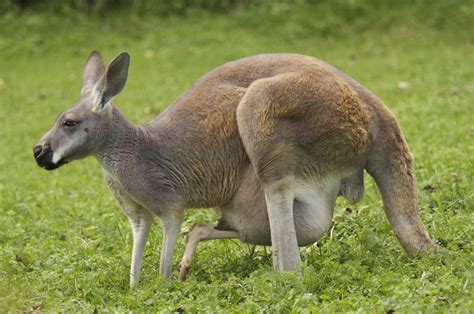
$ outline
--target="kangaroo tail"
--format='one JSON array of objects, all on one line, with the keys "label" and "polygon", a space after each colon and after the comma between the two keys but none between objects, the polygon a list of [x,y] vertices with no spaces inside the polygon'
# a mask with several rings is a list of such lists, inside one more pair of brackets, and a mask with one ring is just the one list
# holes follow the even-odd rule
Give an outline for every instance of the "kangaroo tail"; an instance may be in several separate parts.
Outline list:
[{"label": "kangaroo tail", "polygon": [[374,178],[382,196],[385,212],[396,236],[408,255],[412,256],[422,252],[435,249],[436,245],[431,240],[418,214],[418,201],[416,189],[416,180],[412,163],[413,159],[402,133],[394,117],[387,126],[385,124],[383,132],[379,132],[379,136],[375,142],[366,168],[370,175]]}]

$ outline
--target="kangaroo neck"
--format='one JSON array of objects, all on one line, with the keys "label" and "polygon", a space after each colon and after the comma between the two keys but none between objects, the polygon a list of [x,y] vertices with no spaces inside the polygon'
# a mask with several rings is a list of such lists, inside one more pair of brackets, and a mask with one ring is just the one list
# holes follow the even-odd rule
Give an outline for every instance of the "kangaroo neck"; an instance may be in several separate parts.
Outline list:
[{"label": "kangaroo neck", "polygon": [[133,162],[137,151],[142,139],[139,129],[131,124],[116,107],[111,106],[109,114],[111,115],[106,126],[104,126],[103,143],[96,153],[95,156],[101,165],[103,169],[110,173],[116,173],[121,165]]}]

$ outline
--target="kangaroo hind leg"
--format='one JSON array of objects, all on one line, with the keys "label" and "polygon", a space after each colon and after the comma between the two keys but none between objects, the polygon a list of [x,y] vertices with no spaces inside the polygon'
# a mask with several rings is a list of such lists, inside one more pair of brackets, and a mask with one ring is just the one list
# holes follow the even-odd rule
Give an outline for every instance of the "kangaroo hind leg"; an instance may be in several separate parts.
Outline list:
[{"label": "kangaroo hind leg", "polygon": [[[300,159],[297,138],[299,133],[296,129],[303,123],[291,114],[298,111],[298,104],[293,100],[285,96],[283,90],[288,88],[288,81],[298,80],[291,74],[255,81],[248,89],[237,109],[237,122],[242,141],[253,168],[264,190],[266,204],[269,221],[273,256],[273,268],[283,271],[299,269],[301,260],[299,254],[297,238],[295,229],[293,207],[294,202],[295,176]],[[280,115],[288,115],[292,117],[284,117]]]},{"label": "kangaroo hind leg", "polygon": [[203,224],[195,224],[189,233],[187,237],[185,251],[182,259],[178,267],[179,275],[179,279],[183,281],[185,280],[190,268],[194,254],[196,253],[197,246],[200,241],[203,241],[215,239],[228,239],[239,238],[239,234],[235,231],[218,230],[214,226]]},{"label": "kangaroo hind leg", "polygon": [[299,269],[301,260],[299,253],[294,218],[293,206],[294,202],[293,180],[284,179],[280,181],[268,183],[264,188],[271,233],[273,260],[273,265],[276,269],[285,271]]}]

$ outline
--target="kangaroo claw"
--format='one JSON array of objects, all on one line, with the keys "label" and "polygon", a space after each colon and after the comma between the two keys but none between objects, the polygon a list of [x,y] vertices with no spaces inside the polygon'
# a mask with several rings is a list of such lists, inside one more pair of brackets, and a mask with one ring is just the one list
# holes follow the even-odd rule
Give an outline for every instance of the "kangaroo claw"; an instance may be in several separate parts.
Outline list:
[{"label": "kangaroo claw", "polygon": [[183,281],[186,279],[188,272],[189,274],[190,269],[190,265],[184,262],[180,262],[178,265],[179,276],[178,274],[178,276],[179,280]]}]

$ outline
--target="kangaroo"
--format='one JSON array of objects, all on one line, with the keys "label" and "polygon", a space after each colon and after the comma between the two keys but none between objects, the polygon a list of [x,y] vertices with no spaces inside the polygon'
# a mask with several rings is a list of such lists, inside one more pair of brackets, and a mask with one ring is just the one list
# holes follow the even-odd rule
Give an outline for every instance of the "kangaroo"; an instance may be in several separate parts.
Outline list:
[{"label": "kangaroo", "polygon": [[154,215],[158,217],[164,229],[159,273],[168,279],[171,275],[173,254],[186,208],[215,208],[222,214],[218,226],[196,225],[189,234],[179,276],[184,280],[199,241],[212,239],[237,238],[244,242],[272,246],[274,268],[282,271],[297,270],[301,266],[298,247],[314,243],[330,227],[336,198],[341,195],[356,203],[362,196],[364,188],[363,176],[364,168],[374,178],[382,196],[385,212],[396,236],[409,256],[436,249],[418,215],[417,196],[411,155],[396,119],[380,100],[358,83],[340,71],[316,58],[294,54],[268,54],[249,57],[224,64],[203,76],[173,104],[147,125],[135,126],[131,125],[110,101],[125,87],[131,57],[123,51],[106,68],[99,53],[93,50],[85,64],[80,99],[74,106],[61,114],[52,127],[32,149],[39,166],[51,171],[74,160],[93,155],[101,165],[107,185],[129,219],[133,236],[133,247],[130,274],[130,285],[138,285],[143,253]]}]

